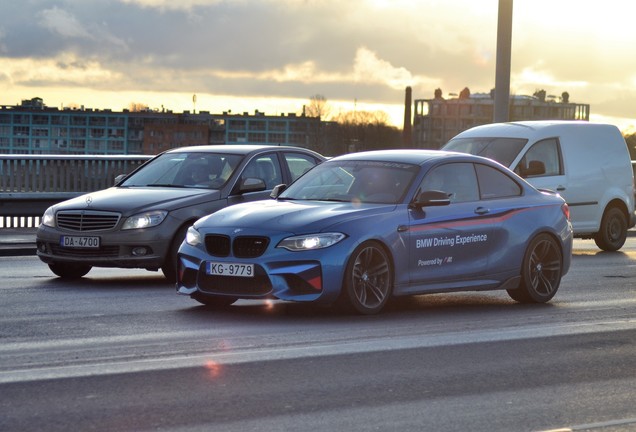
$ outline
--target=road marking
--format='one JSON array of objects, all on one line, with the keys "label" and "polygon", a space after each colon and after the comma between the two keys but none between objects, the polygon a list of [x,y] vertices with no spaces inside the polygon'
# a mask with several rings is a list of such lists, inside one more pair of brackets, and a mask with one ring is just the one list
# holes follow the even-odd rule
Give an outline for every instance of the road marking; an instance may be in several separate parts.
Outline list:
[{"label": "road marking", "polygon": [[[168,354],[160,357],[141,359],[118,359],[95,361],[85,364],[16,368],[0,371],[0,384],[41,380],[105,375],[156,370],[163,370],[198,367],[205,367],[210,364],[223,365],[276,360],[285,360],[301,358],[419,348],[529,339],[636,329],[636,319],[579,323],[550,324],[517,328],[494,329],[465,331],[432,335],[422,334],[398,337],[389,335],[361,340],[349,339],[332,342],[328,341],[307,345],[281,345],[262,348],[245,347],[236,349],[226,348],[204,353],[188,354]],[[142,342],[162,340],[167,334],[138,337],[93,338],[111,341]],[[18,353],[23,344],[11,344],[0,348],[0,353],[5,355],[9,352]],[[81,340],[66,341],[69,347],[82,346]],[[42,345],[49,346],[49,344],[31,343],[32,348]],[[59,347],[62,342],[55,341],[50,344]],[[192,340],[193,333],[188,333],[188,340]],[[101,346],[105,353],[108,347]],[[37,350],[32,355],[37,356]]]}]

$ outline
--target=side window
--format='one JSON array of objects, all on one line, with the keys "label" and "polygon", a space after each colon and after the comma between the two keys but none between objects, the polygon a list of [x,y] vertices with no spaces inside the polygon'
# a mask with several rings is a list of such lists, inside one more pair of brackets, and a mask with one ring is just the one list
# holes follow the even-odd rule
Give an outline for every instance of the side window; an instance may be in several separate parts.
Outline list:
[{"label": "side window", "polygon": [[270,154],[266,155],[263,155],[256,158],[249,162],[242,175],[242,179],[249,178],[258,178],[264,181],[267,189],[271,189],[278,184],[282,183],[282,178],[280,166],[276,154]]},{"label": "side window", "polygon": [[558,139],[556,138],[550,138],[536,143],[529,149],[523,157],[514,171],[524,178],[530,177],[562,175],[562,165]]},{"label": "side window", "polygon": [[294,181],[301,176],[310,169],[314,167],[318,162],[311,156],[299,153],[287,152],[289,153],[284,153],[284,157],[289,168],[291,175],[291,181]]},{"label": "side window", "polygon": [[513,179],[504,173],[492,167],[480,164],[475,164],[479,185],[481,199],[486,199],[501,198],[521,195],[522,189]]},{"label": "side window", "polygon": [[474,167],[472,163],[451,163],[436,167],[427,173],[421,184],[420,190],[439,190],[448,193],[450,198],[451,202],[460,202],[475,201],[479,199],[479,193],[477,180]]}]

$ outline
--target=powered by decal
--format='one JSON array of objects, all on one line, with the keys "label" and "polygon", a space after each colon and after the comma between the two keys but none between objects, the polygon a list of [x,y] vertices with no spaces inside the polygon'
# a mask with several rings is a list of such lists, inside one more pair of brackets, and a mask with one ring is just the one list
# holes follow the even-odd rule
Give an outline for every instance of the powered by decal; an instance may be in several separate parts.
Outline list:
[{"label": "powered by decal", "polygon": [[418,267],[435,266],[440,266],[445,264],[449,264],[453,262],[453,258],[452,256],[448,256],[443,258],[439,257],[426,260],[418,260]]}]

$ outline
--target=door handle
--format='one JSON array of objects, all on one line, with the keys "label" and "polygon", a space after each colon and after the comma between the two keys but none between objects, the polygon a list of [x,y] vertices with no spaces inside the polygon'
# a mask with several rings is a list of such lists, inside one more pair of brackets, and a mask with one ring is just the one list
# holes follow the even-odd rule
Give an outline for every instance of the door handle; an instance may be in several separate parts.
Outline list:
[{"label": "door handle", "polygon": [[566,190],[566,187],[565,187],[561,185],[559,185],[558,187],[557,185],[556,191],[560,191],[558,192]]},{"label": "door handle", "polygon": [[489,213],[491,211],[487,208],[483,207],[479,207],[475,209],[475,213],[481,215]]}]

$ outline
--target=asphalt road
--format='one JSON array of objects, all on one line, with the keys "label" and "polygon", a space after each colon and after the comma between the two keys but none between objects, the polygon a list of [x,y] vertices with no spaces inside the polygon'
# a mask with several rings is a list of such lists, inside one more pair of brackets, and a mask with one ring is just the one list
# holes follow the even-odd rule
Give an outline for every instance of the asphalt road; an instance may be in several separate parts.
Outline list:
[{"label": "asphalt road", "polygon": [[636,431],[636,238],[631,237],[621,253],[601,253],[589,242],[576,240],[573,266],[555,299],[549,305],[521,306],[499,292],[419,296],[394,303],[384,314],[372,317],[346,316],[331,310],[277,302],[240,302],[225,311],[208,311],[187,298],[178,296],[159,274],[140,270],[94,269],[81,281],[66,284],[53,277],[46,266],[35,257],[0,257],[0,431],[287,431],[544,431],[549,430]]}]

